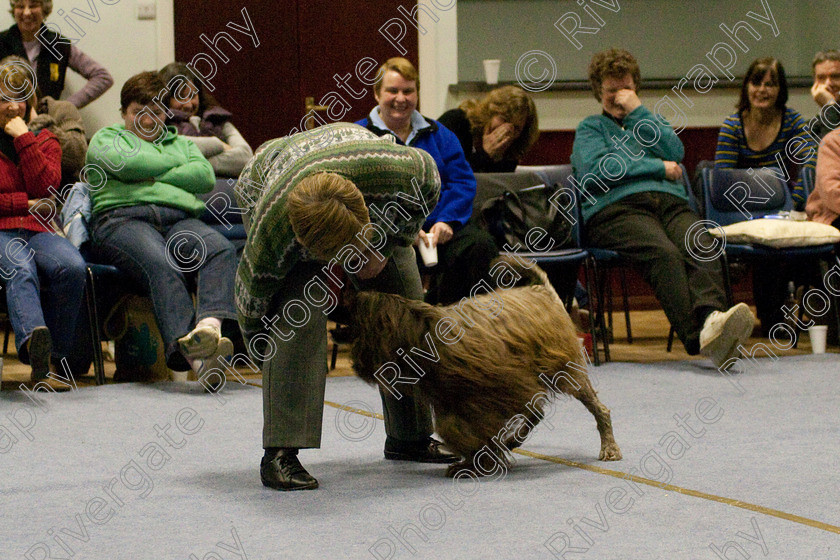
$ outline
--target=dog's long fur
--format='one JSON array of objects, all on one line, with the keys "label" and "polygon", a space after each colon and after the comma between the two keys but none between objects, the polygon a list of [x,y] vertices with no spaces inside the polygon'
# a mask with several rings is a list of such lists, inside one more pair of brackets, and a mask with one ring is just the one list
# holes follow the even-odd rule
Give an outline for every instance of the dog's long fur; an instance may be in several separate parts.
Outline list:
[{"label": "dog's long fur", "polygon": [[[464,457],[464,461],[450,470],[450,475],[462,468],[471,468],[473,459],[484,445],[493,445],[492,438],[504,433],[511,420],[520,415],[528,419],[529,429],[543,418],[545,399],[534,399],[535,395],[556,393],[551,387],[579,399],[595,417],[601,440],[600,460],[617,460],[622,457],[613,436],[609,409],[600,402],[583,369],[585,363],[573,324],[544,272],[535,265],[527,269],[514,260],[501,258],[493,270],[505,268],[531,285],[500,289],[464,300],[457,306],[435,306],[394,295],[375,292],[359,292],[348,302],[357,338],[352,350],[353,367],[359,376],[369,383],[382,382],[374,375],[383,364],[390,362],[399,366],[403,377],[419,377],[416,387],[434,407],[436,429],[449,448]],[[447,333],[438,334],[438,323],[447,316],[459,324]],[[507,449],[515,448],[525,437],[508,437],[502,442]],[[407,363],[406,354],[424,371],[422,377]],[[403,392],[411,390],[411,384],[398,384],[394,388]],[[451,341],[460,335],[460,340],[447,345],[440,337]]]}]

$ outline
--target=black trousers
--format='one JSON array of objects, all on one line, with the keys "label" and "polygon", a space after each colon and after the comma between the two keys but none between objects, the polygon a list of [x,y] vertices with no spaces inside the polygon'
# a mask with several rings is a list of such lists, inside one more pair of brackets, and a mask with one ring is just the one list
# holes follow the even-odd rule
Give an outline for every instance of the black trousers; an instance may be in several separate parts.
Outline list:
[{"label": "black trousers", "polygon": [[585,225],[587,245],[615,251],[639,268],[644,278],[652,287],[670,322],[689,354],[699,354],[699,333],[704,320],[711,311],[727,309],[721,266],[719,260],[699,260],[693,256],[709,253],[702,247],[711,247],[715,243],[705,230],[693,225],[702,220],[691,211],[684,200],[666,193],[646,192],[628,196],[602,210],[590,218]]},{"label": "black trousers", "polygon": [[433,267],[424,267],[421,260],[418,260],[421,274],[432,274],[431,281],[425,299],[426,303],[447,305],[458,302],[465,297],[469,297],[471,289],[483,279],[495,288],[489,276],[490,263],[498,254],[494,239],[484,230],[471,224],[467,225],[455,232],[452,238],[446,243],[438,245],[438,264]]}]

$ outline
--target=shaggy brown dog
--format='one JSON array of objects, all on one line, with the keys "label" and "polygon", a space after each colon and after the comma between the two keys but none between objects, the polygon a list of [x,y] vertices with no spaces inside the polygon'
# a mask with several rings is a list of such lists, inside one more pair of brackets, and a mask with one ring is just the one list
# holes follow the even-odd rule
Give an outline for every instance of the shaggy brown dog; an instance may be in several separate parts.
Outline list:
[{"label": "shaggy brown dog", "polygon": [[561,392],[577,398],[595,417],[601,440],[600,460],[618,460],[622,457],[613,435],[609,409],[600,402],[585,372],[581,348],[571,320],[543,271],[533,263],[530,268],[509,258],[499,258],[490,270],[499,290],[482,281],[473,292],[472,297],[452,306],[433,306],[394,295],[375,292],[362,292],[345,298],[353,320],[356,339],[352,352],[354,370],[368,383],[377,383],[398,398],[416,385],[421,395],[434,406],[436,430],[450,449],[464,457],[463,461],[450,466],[447,474],[453,476],[465,468],[484,476],[508,467],[507,452],[525,441],[530,430],[545,416],[545,406],[554,407],[550,398]]}]

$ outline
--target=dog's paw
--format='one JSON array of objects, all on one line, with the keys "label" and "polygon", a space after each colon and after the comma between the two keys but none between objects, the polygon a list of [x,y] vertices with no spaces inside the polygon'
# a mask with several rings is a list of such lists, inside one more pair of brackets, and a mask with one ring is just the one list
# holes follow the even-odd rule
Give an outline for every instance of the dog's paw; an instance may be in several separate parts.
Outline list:
[{"label": "dog's paw", "polygon": [[622,455],[617,443],[614,442],[603,445],[601,451],[600,450],[599,460],[604,461],[617,461],[622,459]]}]

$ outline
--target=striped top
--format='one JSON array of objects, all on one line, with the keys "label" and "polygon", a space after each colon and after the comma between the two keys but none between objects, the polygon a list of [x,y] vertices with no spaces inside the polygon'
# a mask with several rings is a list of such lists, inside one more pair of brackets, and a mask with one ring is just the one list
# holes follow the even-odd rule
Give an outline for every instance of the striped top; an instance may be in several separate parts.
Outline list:
[{"label": "striped top", "polygon": [[392,136],[380,137],[357,124],[335,123],[264,143],[243,170],[235,189],[239,206],[247,210],[244,220],[248,237],[238,269],[235,285],[235,298],[242,330],[247,339],[266,330],[261,319],[270,311],[270,301],[282,288],[284,279],[295,264],[304,259],[315,259],[296,240],[287,216],[286,203],[289,192],[303,179],[315,173],[328,172],[335,173],[353,182],[363,195],[372,223],[380,225],[388,234],[384,247],[378,250],[386,257],[391,255],[395,245],[411,246],[426,218],[438,202],[440,190],[440,178],[433,158],[424,151],[396,144]]},{"label": "striped top", "polygon": [[787,107],[783,115],[781,128],[775,140],[764,150],[754,151],[748,147],[740,114],[736,112],[726,118],[720,130],[715,157],[715,168],[751,168],[775,166],[786,172],[796,209],[804,209],[805,195],[800,175],[800,169],[803,165],[814,170],[816,166],[817,145],[808,134],[805,120],[799,113]]}]

